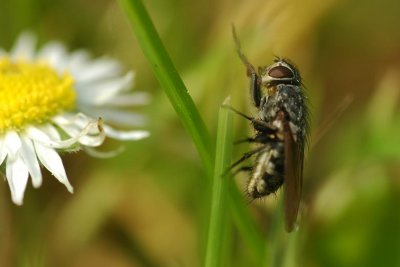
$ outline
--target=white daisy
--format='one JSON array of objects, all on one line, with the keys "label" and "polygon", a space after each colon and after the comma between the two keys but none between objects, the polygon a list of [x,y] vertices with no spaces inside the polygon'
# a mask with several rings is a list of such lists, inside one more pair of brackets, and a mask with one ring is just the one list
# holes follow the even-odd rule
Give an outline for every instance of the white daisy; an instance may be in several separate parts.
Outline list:
[{"label": "white daisy", "polygon": [[21,205],[29,175],[35,188],[39,187],[42,182],[41,165],[50,171],[72,194],[73,188],[68,180],[62,161],[58,152],[100,146],[106,137],[122,140],[137,140],[148,136],[148,132],[143,130],[121,131],[111,127],[108,123],[130,127],[141,126],[143,122],[143,117],[130,111],[124,111],[118,108],[144,104],[148,102],[147,94],[129,92],[134,77],[132,71],[122,76],[122,68],[119,63],[109,58],[91,59],[88,52],[81,50],[69,53],[61,43],[55,42],[49,43],[39,50],[35,51],[36,39],[31,35],[26,33],[21,35],[9,54],[0,48],[0,164],[5,163],[6,176],[14,203]]}]

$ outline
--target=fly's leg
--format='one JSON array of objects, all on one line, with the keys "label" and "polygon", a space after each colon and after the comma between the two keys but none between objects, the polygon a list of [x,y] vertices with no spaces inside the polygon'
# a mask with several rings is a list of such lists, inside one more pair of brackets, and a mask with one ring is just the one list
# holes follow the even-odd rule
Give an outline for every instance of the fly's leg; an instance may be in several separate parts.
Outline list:
[{"label": "fly's leg", "polygon": [[241,60],[246,67],[247,69],[247,74],[250,78],[250,93],[254,104],[257,108],[260,107],[261,99],[261,93],[260,86],[261,84],[260,79],[254,67],[249,61],[242,51],[239,39],[236,33],[235,27],[232,24],[232,32],[236,47],[237,52]]},{"label": "fly's leg", "polygon": [[244,166],[240,167],[240,168],[231,174],[234,176],[236,176],[238,173],[243,172],[251,172],[253,170],[253,166]]},{"label": "fly's leg", "polygon": [[277,133],[277,129],[273,127],[271,127],[271,125],[262,120],[257,119],[253,119],[252,122],[254,129],[258,131],[263,133],[265,135],[270,136],[268,135],[273,135]]},{"label": "fly's leg", "polygon": [[236,144],[247,143],[259,143],[263,144],[270,143],[275,141],[275,134],[274,136],[275,131],[272,132],[272,129],[268,128],[271,132],[272,133],[268,133],[264,131],[259,133],[254,137],[250,137],[238,140],[234,142],[235,146]]},{"label": "fly's leg", "polygon": [[250,137],[242,139],[241,139],[234,142],[235,145],[245,143],[254,143],[258,142],[256,140],[256,138]]},{"label": "fly's leg", "polygon": [[250,94],[254,105],[258,108],[260,107],[261,102],[261,98],[260,79],[256,72],[255,72],[253,68],[252,71],[250,74]]},{"label": "fly's leg", "polygon": [[261,151],[266,147],[262,146],[256,149],[243,154],[243,156],[238,160],[231,165],[223,174],[223,176],[225,175],[234,168],[241,163],[255,154],[256,154]]},{"label": "fly's leg", "polygon": [[255,130],[262,132],[263,132],[268,135],[276,133],[277,130],[270,126],[269,124],[262,120],[251,117],[237,110],[230,106],[226,105],[222,105],[222,107],[227,108],[231,110],[235,113],[239,115],[252,122],[253,126],[254,126]]}]

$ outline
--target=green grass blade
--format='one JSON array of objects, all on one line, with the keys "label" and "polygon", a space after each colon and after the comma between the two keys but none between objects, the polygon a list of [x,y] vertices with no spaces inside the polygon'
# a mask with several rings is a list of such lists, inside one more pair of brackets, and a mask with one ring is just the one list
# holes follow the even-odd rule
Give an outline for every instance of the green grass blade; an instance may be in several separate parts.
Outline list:
[{"label": "green grass blade", "polygon": [[254,261],[258,263],[257,266],[261,266],[261,264],[266,256],[265,251],[265,241],[264,236],[261,232],[259,228],[255,223],[250,214],[243,199],[243,195],[239,191],[233,179],[228,182],[229,192],[229,204],[232,216],[235,224],[238,228],[239,232],[241,233],[246,244],[249,248],[251,250]]},{"label": "green grass blade", "polygon": [[223,172],[229,165],[232,152],[232,113],[227,109],[221,107],[219,113],[217,139],[216,146],[214,176],[212,188],[211,210],[205,260],[205,267],[212,267],[221,266],[223,241],[225,240],[224,235],[225,231],[224,230],[226,222],[227,190],[228,189],[227,184],[229,177],[222,177]]},{"label": "green grass blade", "polygon": [[195,144],[208,173],[211,177],[213,163],[212,146],[209,135],[196,107],[163,44],[145,8],[140,0],[118,0],[119,4],[126,14],[136,35],[141,48],[148,60],[155,75],[168,97],[178,115],[181,119],[186,129],[191,136]]}]

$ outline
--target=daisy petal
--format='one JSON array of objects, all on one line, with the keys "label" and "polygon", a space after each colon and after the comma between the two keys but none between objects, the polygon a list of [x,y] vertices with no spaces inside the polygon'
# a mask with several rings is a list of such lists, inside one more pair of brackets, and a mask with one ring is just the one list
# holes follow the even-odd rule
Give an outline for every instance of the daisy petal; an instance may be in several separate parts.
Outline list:
[{"label": "daisy petal", "polygon": [[137,140],[145,138],[149,136],[149,132],[141,130],[133,131],[119,131],[107,125],[103,125],[106,135],[112,138],[120,140]]},{"label": "daisy petal", "polygon": [[117,110],[110,108],[104,108],[106,107],[99,108],[95,107],[81,106],[80,109],[87,114],[93,116],[98,116],[104,119],[104,121],[112,122],[114,124],[124,126],[143,126],[146,122],[146,118],[144,115],[135,113],[131,111],[127,111]]},{"label": "daisy petal", "polygon": [[85,125],[94,119],[92,119],[82,113],[75,114],[67,113],[62,114],[64,115],[60,115],[53,117],[53,121],[57,123],[57,124],[66,125],[78,125],[82,126]]},{"label": "daisy petal", "polygon": [[38,142],[34,142],[34,146],[38,157],[40,161],[60,182],[66,186],[68,191],[73,194],[73,188],[69,181],[68,181],[66,173],[61,159],[59,155],[54,149],[50,148],[47,147]]},{"label": "daisy petal", "polygon": [[8,54],[6,51],[0,48],[0,57],[7,56]]},{"label": "daisy petal", "polygon": [[80,64],[79,68],[75,68],[77,71],[78,69],[81,71],[72,74],[78,79],[79,83],[85,83],[97,82],[100,80],[108,79],[119,75],[122,70],[121,65],[116,61],[109,59],[105,58],[101,58],[90,62],[85,64]]},{"label": "daisy petal", "polygon": [[150,97],[148,93],[144,92],[134,92],[134,93],[123,95],[122,94],[116,95],[106,103],[104,104],[108,106],[126,107],[130,107],[140,105],[145,105],[149,104],[150,100]]},{"label": "daisy petal", "polygon": [[12,49],[10,53],[11,53],[12,58],[17,59],[21,59],[30,60],[34,58],[35,53],[36,39],[34,35],[30,33],[26,32],[20,35],[16,43]]},{"label": "daisy petal", "polygon": [[[101,126],[101,121],[94,121],[89,123],[82,129],[78,132],[67,131],[71,129],[63,125],[59,125],[67,134],[71,134],[71,138],[63,140],[53,140],[44,132],[37,128],[31,127],[26,130],[26,131],[30,138],[36,142],[51,148],[62,149],[68,148],[78,142],[86,140],[92,140],[88,142],[93,145],[90,146],[98,146],[103,143],[105,138],[105,134]],[[94,134],[89,136],[88,134]]]},{"label": "daisy petal", "polygon": [[[90,146],[98,146],[102,144],[106,136],[102,127],[102,118],[95,121],[92,118],[88,117],[81,113],[74,116],[67,114],[63,116],[57,116],[53,118],[53,122],[63,130],[71,137],[76,137],[79,143]],[[93,123],[96,122],[96,124]]]},{"label": "daisy petal", "polygon": [[98,158],[106,159],[109,158],[114,157],[120,154],[124,151],[124,147],[122,146],[121,146],[116,149],[109,151],[100,151],[95,148],[91,147],[84,147],[85,152],[89,155]]},{"label": "daisy petal", "polygon": [[35,151],[32,142],[29,138],[25,137],[21,137],[21,146],[20,153],[23,160],[28,169],[29,172],[32,178],[32,183],[35,188],[37,188],[41,186],[42,182],[42,176],[39,163],[37,159]]},{"label": "daisy petal", "polygon": [[83,86],[77,82],[76,87],[78,95],[78,102],[86,103],[90,103],[93,105],[100,105],[108,102],[108,100],[117,94],[121,92],[131,88],[133,79],[134,77],[133,72],[129,72],[124,76],[120,78],[109,79],[96,84],[91,85],[90,87],[86,86]]},{"label": "daisy petal", "polygon": [[13,202],[18,205],[23,205],[23,198],[27,183],[28,179],[28,170],[26,166],[23,162],[21,158],[18,157],[14,159],[10,158],[7,159],[6,174],[11,193]]},{"label": "daisy petal", "polygon": [[66,50],[64,46],[61,43],[57,42],[50,42],[39,51],[37,58],[40,59],[46,59],[47,62],[53,66],[61,73],[65,71],[65,64]]},{"label": "daisy petal", "polygon": [[84,129],[80,130],[77,129],[78,125],[62,124],[58,124],[60,128],[64,130],[68,135],[72,136],[71,140],[73,139],[83,145],[92,147],[99,146],[103,143],[106,137],[101,121],[99,119],[99,121],[96,125],[92,124],[93,123],[86,125]]},{"label": "daisy petal", "polygon": [[87,63],[90,57],[90,56],[89,52],[83,49],[82,49],[75,51],[69,56],[67,65],[68,67],[73,73],[78,72],[83,69],[85,68],[85,66],[89,63]]},{"label": "daisy petal", "polygon": [[53,125],[43,125],[43,126],[39,128],[42,132],[44,132],[53,140],[60,141],[61,139],[60,133],[58,131]]},{"label": "daisy petal", "polygon": [[11,131],[7,133],[5,137],[5,145],[8,152],[8,156],[14,159],[16,156],[21,146],[21,142],[20,138],[16,132]]},{"label": "daisy petal", "polygon": [[5,145],[4,140],[2,137],[0,140],[0,166],[3,163],[7,155],[7,150]]}]

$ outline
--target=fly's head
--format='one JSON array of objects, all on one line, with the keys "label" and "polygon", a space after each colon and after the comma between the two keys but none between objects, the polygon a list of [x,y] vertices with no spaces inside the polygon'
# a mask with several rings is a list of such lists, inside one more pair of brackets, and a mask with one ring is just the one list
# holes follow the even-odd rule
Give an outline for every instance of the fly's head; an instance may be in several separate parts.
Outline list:
[{"label": "fly's head", "polygon": [[275,89],[276,85],[281,84],[287,84],[301,86],[301,79],[300,74],[297,68],[291,63],[284,59],[276,59],[274,63],[267,67],[260,67],[258,71],[259,71],[259,75],[261,79],[261,84],[268,89],[268,94],[271,95],[275,92],[276,88]]}]

